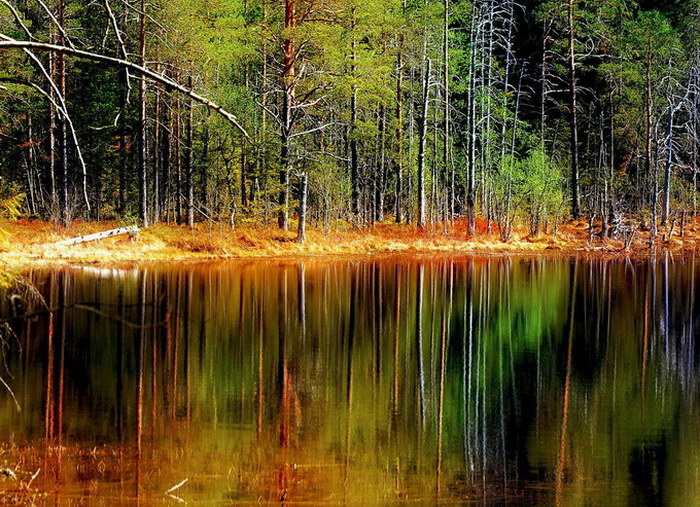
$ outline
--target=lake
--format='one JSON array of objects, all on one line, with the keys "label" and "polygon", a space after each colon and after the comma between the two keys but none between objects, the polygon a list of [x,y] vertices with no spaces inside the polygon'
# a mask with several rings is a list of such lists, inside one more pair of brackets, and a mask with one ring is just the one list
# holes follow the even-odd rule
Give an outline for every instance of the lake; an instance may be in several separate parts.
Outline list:
[{"label": "lake", "polygon": [[700,322],[696,290],[700,269],[697,259],[662,256],[650,260],[504,257],[461,257],[232,262],[208,264],[147,264],[132,268],[73,267],[28,271],[15,299],[3,298],[2,316],[31,313],[32,317],[12,320],[4,335],[2,378],[15,396],[0,385],[0,438],[5,479],[0,482],[0,500],[47,502],[240,503],[252,502],[335,503],[456,502],[550,504],[690,504],[700,502],[700,347],[695,343]]}]

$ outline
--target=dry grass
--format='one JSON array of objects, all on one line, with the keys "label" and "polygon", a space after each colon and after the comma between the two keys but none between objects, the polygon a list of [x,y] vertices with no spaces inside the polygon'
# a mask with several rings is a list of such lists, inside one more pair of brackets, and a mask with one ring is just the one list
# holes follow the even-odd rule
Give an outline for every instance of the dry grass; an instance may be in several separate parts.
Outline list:
[{"label": "dry grass", "polygon": [[[110,263],[108,262],[238,258],[386,254],[474,253],[489,254],[520,253],[536,254],[581,252],[608,255],[625,253],[622,240],[607,240],[596,236],[588,243],[587,223],[582,221],[562,224],[555,239],[550,235],[528,236],[524,228],[517,229],[510,243],[500,241],[496,226],[487,234],[485,221],[479,221],[475,237],[467,238],[465,220],[458,220],[452,225],[437,224],[424,231],[410,225],[380,224],[368,229],[356,229],[345,223],[328,235],[315,228],[308,229],[306,245],[296,244],[294,231],[283,231],[275,227],[249,227],[233,230],[226,224],[199,224],[193,228],[175,225],[155,225],[142,230],[139,240],[133,242],[126,236],[68,247],[54,244],[62,239],[111,229],[124,225],[117,222],[76,222],[69,228],[62,228],[48,222],[22,219],[3,226],[9,233],[8,238],[0,247],[0,260],[10,265],[49,262]],[[666,238],[668,231],[660,231],[654,248],[675,251],[696,251],[700,245],[700,221],[696,220],[687,225],[685,237]],[[640,231],[635,238],[631,254],[648,254],[648,231]]]}]

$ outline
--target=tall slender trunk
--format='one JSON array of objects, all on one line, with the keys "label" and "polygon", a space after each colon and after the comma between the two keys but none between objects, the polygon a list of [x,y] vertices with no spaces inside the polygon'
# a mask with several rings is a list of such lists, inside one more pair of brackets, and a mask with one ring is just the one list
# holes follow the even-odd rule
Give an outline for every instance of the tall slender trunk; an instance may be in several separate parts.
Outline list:
[{"label": "tall slender trunk", "polygon": [[444,103],[444,126],[443,149],[443,157],[446,174],[449,174],[449,220],[454,219],[455,207],[455,180],[454,167],[451,166],[450,155],[450,85],[449,58],[449,37],[450,7],[449,0],[443,0],[444,4],[443,31],[443,81]]},{"label": "tall slender trunk", "polygon": [[181,137],[182,102],[178,97],[176,100],[176,110],[174,120],[173,139],[174,143],[175,181],[175,204],[176,222],[181,225],[183,220],[182,183],[182,160]]},{"label": "tall slender trunk", "polygon": [[[194,226],[194,197],[193,174],[193,105],[191,99],[188,99],[186,106],[187,110],[186,117],[186,136],[185,159],[186,184],[187,200],[187,224],[190,228]],[[191,74],[188,79],[188,85],[191,90],[193,87],[193,82]]]},{"label": "tall slender trunk", "polygon": [[607,221],[608,225],[606,232],[609,235],[614,219],[614,202],[615,198],[614,193],[614,177],[615,155],[615,133],[614,110],[613,90],[611,89],[609,100],[609,105],[610,109],[609,116],[609,133],[610,137],[609,156],[609,172],[607,181],[606,210],[608,217]]},{"label": "tall slender trunk", "polygon": [[160,197],[160,206],[167,222],[169,213],[169,200],[172,194],[171,175],[171,129],[172,127],[170,109],[171,105],[168,100],[168,95],[167,90],[163,90],[162,97],[160,124],[160,143],[161,153],[160,157],[161,163],[161,172],[163,185]]},{"label": "tall slender trunk", "polygon": [[469,125],[468,148],[468,162],[467,167],[466,190],[467,232],[469,236],[475,235],[475,200],[476,158],[476,133],[477,129],[476,120],[476,73],[477,69],[476,60],[476,43],[480,26],[477,19],[477,8],[475,3],[472,9],[472,19],[470,27],[470,40],[471,44],[470,59],[470,72],[468,94],[468,119]]},{"label": "tall slender trunk", "polygon": [[384,196],[386,184],[386,117],[384,105],[380,105],[378,115],[378,129],[379,159],[376,178],[377,181],[375,199],[375,220],[378,222],[384,222]]},{"label": "tall slender trunk", "polygon": [[508,32],[506,38],[506,48],[505,46],[506,58],[503,85],[503,103],[502,105],[504,117],[501,127],[501,159],[504,158],[508,144],[506,133],[508,123],[506,118],[508,103],[509,82],[512,60],[511,60],[514,17],[514,5],[513,1],[509,1],[508,16]]},{"label": "tall slender trunk", "polygon": [[304,173],[300,176],[299,187],[300,195],[298,229],[297,238],[297,242],[301,244],[305,242],[306,225],[307,207],[307,200],[308,178],[306,173]]},{"label": "tall slender trunk", "polygon": [[360,194],[359,183],[359,171],[357,130],[358,112],[358,92],[357,87],[354,83],[356,68],[356,44],[354,31],[355,29],[355,15],[356,9],[353,5],[351,12],[351,37],[350,74],[353,79],[351,94],[350,115],[351,113],[349,135],[351,184],[352,188],[351,203],[352,207],[353,219],[357,221],[360,210],[359,198]]},{"label": "tall slender trunk", "polygon": [[240,192],[241,206],[245,209],[248,205],[248,187],[247,183],[249,179],[248,170],[249,169],[247,151],[242,139],[240,161]]},{"label": "tall slender trunk", "polygon": [[128,108],[128,89],[129,85],[128,80],[128,72],[124,69],[119,72],[122,83],[120,91],[120,108],[118,129],[119,141],[119,201],[118,208],[120,216],[124,216],[126,212],[127,194],[127,185],[126,180],[128,159],[127,146],[127,130],[126,119]]},{"label": "tall slender trunk", "polygon": [[[162,106],[161,95],[162,93],[160,85],[155,85],[154,110],[154,117],[155,119],[152,132],[153,136],[153,145],[152,149],[153,161],[153,188],[152,197],[153,215],[152,220],[154,224],[160,222],[161,207],[160,205],[162,192],[161,187],[161,143],[160,128]],[[160,66],[156,63],[156,71],[160,73]]]},{"label": "tall slender trunk", "polygon": [[[148,226],[147,183],[147,137],[146,114],[146,83],[145,79],[142,75],[139,80],[139,141],[138,145],[139,151],[139,217],[144,227]],[[145,67],[146,37],[146,15],[145,11],[146,7],[145,0],[140,0],[139,31],[139,56],[138,61],[140,66]]]},{"label": "tall slender trunk", "polygon": [[[256,184],[257,182],[257,176],[261,177],[267,169],[266,167],[267,161],[267,123],[268,119],[267,106],[268,103],[267,94],[263,93],[260,100],[262,105],[260,109],[261,113],[260,141],[258,152],[257,169]],[[264,36],[262,42],[261,82],[262,86],[266,86],[268,79],[268,57],[267,40]],[[261,0],[262,6],[262,19],[263,23],[267,22],[267,0]],[[251,200],[255,200],[255,184],[251,190]]]},{"label": "tall slender trunk", "polygon": [[33,148],[34,143],[33,138],[33,133],[32,116],[29,111],[26,116],[27,127],[26,130],[26,147],[24,151],[24,159],[26,172],[27,186],[27,200],[28,210],[31,215],[37,213],[38,207],[38,195],[40,191],[37,187],[39,180],[34,178],[35,166],[35,162]]},{"label": "tall slender trunk", "polygon": [[422,108],[419,129],[418,173],[417,176],[418,182],[418,221],[417,225],[422,228],[426,225],[425,181],[425,168],[427,128],[429,109],[429,96],[430,64],[430,60],[425,58],[425,73],[423,82],[422,99]]},{"label": "tall slender trunk", "polygon": [[549,92],[547,65],[548,65],[547,57],[548,53],[548,44],[550,40],[549,33],[549,23],[546,18],[543,22],[545,27],[542,42],[542,50],[540,74],[540,84],[541,88],[540,99],[540,142],[542,153],[546,153],[546,143],[545,139],[546,135],[546,107],[547,95]]},{"label": "tall slender trunk", "polygon": [[[698,82],[698,68],[695,66],[693,73],[693,88],[691,114],[691,121],[692,143],[691,152],[692,174],[692,198],[693,216],[697,216],[697,195],[698,191],[697,187],[698,171],[698,105],[698,86],[700,86]],[[698,57],[698,53],[696,50],[695,56],[696,60]]]},{"label": "tall slender trunk", "polygon": [[[283,67],[281,82],[283,88],[281,141],[279,183],[280,187],[278,203],[279,207],[278,224],[283,230],[288,230],[288,216],[289,194],[288,177],[291,166],[291,137],[293,132],[292,109],[295,97],[296,79],[295,70],[296,44],[290,35],[283,41]],[[285,30],[290,30],[297,26],[296,0],[285,0],[285,17],[284,26]]]},{"label": "tall slender trunk", "polygon": [[208,193],[209,175],[208,167],[209,161],[209,147],[210,139],[209,126],[204,124],[202,154],[200,166],[200,200],[203,207],[208,210],[209,208],[209,191]]},{"label": "tall slender trunk", "polygon": [[[652,175],[653,156],[652,153],[653,127],[653,103],[652,82],[651,69],[654,56],[652,36],[647,39],[647,55],[645,67],[645,158],[645,178],[648,182]],[[655,196],[651,200],[655,202]]]},{"label": "tall slender trunk", "polygon": [[[49,129],[48,150],[49,154],[48,177],[50,188],[50,215],[57,219],[58,205],[58,197],[56,179],[56,143],[57,121],[57,113],[55,104],[56,100],[55,92],[53,86],[49,86],[49,96],[50,100],[49,111]],[[56,59],[57,55],[50,53],[48,58],[49,74],[52,82],[56,82]],[[54,42],[55,36],[52,29],[51,42]]]},{"label": "tall slender trunk", "polygon": [[578,141],[577,89],[577,83],[575,49],[574,3],[574,0],[568,0],[568,54],[569,76],[570,106],[570,118],[571,168],[571,211],[573,219],[578,219],[580,212],[579,187],[579,164]]},{"label": "tall slender trunk", "polygon": [[[69,193],[68,155],[67,122],[65,118],[61,117],[58,122],[59,126],[59,145],[60,161],[61,187],[60,202],[62,221],[64,226],[70,225]],[[58,83],[58,88],[63,100],[66,101],[66,79],[65,56],[62,52],[56,55],[56,68]],[[65,11],[66,5],[65,0],[60,0],[58,8],[58,21],[61,27],[65,27]],[[66,41],[62,31],[59,35],[59,44],[65,45]]]},{"label": "tall slender trunk", "polygon": [[404,110],[403,91],[403,51],[404,37],[402,33],[399,42],[399,48],[397,53],[396,78],[396,141],[397,145],[396,150],[396,159],[395,163],[396,171],[395,219],[396,223],[400,223],[404,221],[403,206],[403,169],[404,147],[403,108]]},{"label": "tall slender trunk", "polygon": [[667,129],[667,136],[666,157],[664,175],[663,206],[661,220],[661,225],[666,225],[670,214],[671,175],[673,162],[673,135],[675,114],[680,107],[680,105],[674,105],[669,100],[669,121]]},{"label": "tall slender trunk", "polygon": [[[485,136],[483,137],[482,196],[483,194],[482,202],[485,209],[487,221],[487,230],[490,234],[493,214],[489,191],[490,178],[493,174],[494,165],[492,143],[494,136],[492,132],[493,93],[495,89],[493,76],[494,70],[494,52],[495,38],[499,35],[496,33],[494,20],[495,0],[489,0],[488,11],[488,30],[485,30],[484,36],[488,36],[488,43],[486,55],[482,55],[482,68],[486,67],[485,88],[486,99],[482,111],[482,118],[485,118]],[[484,82],[483,69],[482,71],[482,83]]]},{"label": "tall slender trunk", "polygon": [[285,125],[283,129],[281,148],[281,163],[279,175],[279,183],[280,187],[278,203],[279,207],[278,226],[284,230],[288,230],[288,204],[289,200],[288,175],[291,167],[290,154],[291,145],[289,131],[291,127],[288,103],[291,99],[285,94],[283,110],[283,121]]}]

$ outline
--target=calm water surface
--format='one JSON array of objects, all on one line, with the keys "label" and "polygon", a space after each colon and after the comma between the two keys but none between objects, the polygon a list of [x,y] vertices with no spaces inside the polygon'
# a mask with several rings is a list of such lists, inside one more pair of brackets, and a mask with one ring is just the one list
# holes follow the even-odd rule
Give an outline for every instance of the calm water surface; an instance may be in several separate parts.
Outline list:
[{"label": "calm water surface", "polygon": [[[0,459],[24,480],[40,468],[31,486],[39,501],[64,503],[101,500],[105,503],[240,502],[375,503],[453,501],[542,504],[697,504],[700,500],[700,364],[698,296],[700,265],[695,260],[661,257],[650,261],[504,258],[463,258],[289,262],[270,261],[198,265],[150,265],[134,269],[66,268],[25,273],[51,312],[24,289],[23,301],[3,298],[2,313],[44,311],[32,318],[11,321],[17,339],[8,339],[2,376],[14,391],[19,409],[5,389],[0,390]],[[18,486],[12,478],[0,482],[5,500]]]}]

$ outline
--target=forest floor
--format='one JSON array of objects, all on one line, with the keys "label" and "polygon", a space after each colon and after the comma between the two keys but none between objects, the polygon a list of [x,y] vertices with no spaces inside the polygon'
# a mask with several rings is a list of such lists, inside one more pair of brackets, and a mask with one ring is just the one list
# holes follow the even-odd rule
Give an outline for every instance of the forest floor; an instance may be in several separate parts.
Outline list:
[{"label": "forest floor", "polygon": [[576,253],[607,256],[628,255],[642,256],[661,251],[688,253],[700,250],[700,219],[689,222],[682,236],[660,228],[653,250],[649,248],[649,231],[638,230],[629,250],[625,250],[622,240],[604,239],[595,233],[589,242],[588,222],[580,221],[560,224],[556,238],[549,234],[530,237],[524,228],[516,230],[511,241],[505,243],[500,240],[495,224],[491,233],[487,232],[485,221],[478,222],[475,237],[467,239],[465,220],[458,220],[451,226],[435,225],[425,231],[409,225],[384,224],[362,229],[353,228],[347,224],[328,234],[313,228],[308,229],[305,245],[297,244],[295,231],[283,231],[275,227],[239,227],[233,230],[226,224],[198,224],[194,227],[160,224],[142,229],[138,239],[132,242],[127,235],[73,246],[55,245],[60,240],[115,228],[125,225],[115,221],[97,222],[75,222],[67,229],[45,221],[21,219],[0,225],[3,234],[0,238],[0,263],[11,266],[44,263],[115,263],[135,261],[198,260],[240,258],[284,258],[379,254],[569,254]]}]

